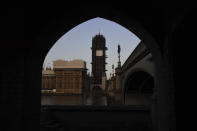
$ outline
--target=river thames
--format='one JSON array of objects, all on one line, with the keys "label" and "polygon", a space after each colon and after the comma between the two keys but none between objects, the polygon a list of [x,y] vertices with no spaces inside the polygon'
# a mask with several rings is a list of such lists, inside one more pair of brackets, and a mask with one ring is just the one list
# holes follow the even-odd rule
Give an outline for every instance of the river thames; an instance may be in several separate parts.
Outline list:
[{"label": "river thames", "polygon": [[43,96],[45,95],[41,96],[41,104],[44,105],[73,105],[71,106],[76,105],[102,105],[106,106],[108,105],[108,101],[106,96],[91,96],[85,97],[81,95],[75,96],[70,95],[72,96]]}]

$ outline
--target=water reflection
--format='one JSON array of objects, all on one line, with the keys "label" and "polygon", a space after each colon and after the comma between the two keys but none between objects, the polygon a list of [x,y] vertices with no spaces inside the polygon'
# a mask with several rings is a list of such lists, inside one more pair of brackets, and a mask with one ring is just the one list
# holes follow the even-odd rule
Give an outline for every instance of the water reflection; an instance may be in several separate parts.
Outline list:
[{"label": "water reflection", "polygon": [[[114,105],[120,105],[115,100],[113,96],[97,95],[76,95],[64,96],[42,95],[41,98],[41,104],[44,105],[68,105],[72,106],[75,105],[88,105],[86,106],[95,105],[103,106]],[[130,94],[126,96],[124,105],[150,105],[151,103],[151,98],[152,94],[140,94],[142,95],[136,94]]]},{"label": "water reflection", "polygon": [[150,105],[151,103],[151,98],[152,94],[128,94],[125,99],[125,105]]},{"label": "water reflection", "polygon": [[106,107],[107,103],[107,97],[105,96],[89,96],[85,97],[81,95],[77,96],[42,96],[41,99],[41,104],[44,105],[105,105]]}]

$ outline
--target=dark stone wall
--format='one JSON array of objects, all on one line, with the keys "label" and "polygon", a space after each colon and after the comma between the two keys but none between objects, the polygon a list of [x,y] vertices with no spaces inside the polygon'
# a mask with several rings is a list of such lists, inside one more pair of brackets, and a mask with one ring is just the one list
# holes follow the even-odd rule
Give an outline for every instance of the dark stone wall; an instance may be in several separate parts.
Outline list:
[{"label": "dark stone wall", "polygon": [[[183,41],[179,41],[180,37],[181,36],[185,37],[179,33],[179,29],[183,33],[186,28],[188,32],[192,31],[184,24],[187,24],[192,27],[186,19],[190,18],[194,15],[189,15],[193,11],[189,8],[164,8],[164,7],[149,5],[139,6],[124,4],[126,5],[120,4],[115,5],[109,4],[87,4],[85,3],[80,5],[72,6],[68,4],[63,7],[65,8],[54,8],[53,6],[39,7],[13,8],[1,8],[1,47],[0,56],[1,60],[0,69],[0,97],[1,107],[0,118],[3,120],[0,127],[3,131],[10,130],[19,130],[34,131],[40,129],[40,105],[41,73],[43,61],[48,51],[52,46],[54,42],[70,29],[82,22],[98,16],[101,17],[118,22],[126,28],[131,29],[128,25],[129,21],[125,20],[123,16],[127,16],[127,18],[136,22],[151,35],[157,43],[167,67],[167,73],[171,73],[174,79],[177,79],[178,71],[174,72],[175,69],[174,62],[179,62],[180,58],[177,54],[182,53],[175,47],[178,47],[179,43],[184,44]],[[141,38],[147,38],[134,27],[132,31]],[[181,50],[185,47],[181,46]],[[169,82],[173,83],[173,79]]]}]

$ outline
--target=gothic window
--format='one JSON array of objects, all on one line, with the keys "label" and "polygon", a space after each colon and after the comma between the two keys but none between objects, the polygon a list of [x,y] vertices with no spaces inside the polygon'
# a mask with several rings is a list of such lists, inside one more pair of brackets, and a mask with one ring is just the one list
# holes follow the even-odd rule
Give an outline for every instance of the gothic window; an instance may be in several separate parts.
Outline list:
[{"label": "gothic window", "polygon": [[76,77],[76,88],[79,88],[79,77]]},{"label": "gothic window", "polygon": [[62,81],[60,79],[58,82],[58,87],[61,88],[62,88]]}]

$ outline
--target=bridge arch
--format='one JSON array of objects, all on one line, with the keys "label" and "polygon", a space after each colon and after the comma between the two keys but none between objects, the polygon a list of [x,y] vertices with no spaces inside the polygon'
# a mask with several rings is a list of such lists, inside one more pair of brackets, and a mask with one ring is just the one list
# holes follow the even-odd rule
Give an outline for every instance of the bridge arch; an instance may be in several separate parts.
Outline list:
[{"label": "bridge arch", "polygon": [[125,87],[126,83],[126,82],[131,76],[137,72],[144,72],[148,74],[153,77],[154,77],[154,73],[150,72],[151,71],[144,68],[138,68],[140,67],[136,68],[135,68],[129,71],[128,72],[128,73],[123,76],[122,87]]},{"label": "bridge arch", "polygon": [[93,86],[92,88],[92,92],[101,92],[102,90],[103,89],[99,86]]},{"label": "bridge arch", "polygon": [[153,94],[154,84],[154,80],[153,76],[152,76],[148,73],[147,72],[142,70],[138,70],[131,73],[130,74],[127,78],[124,87],[125,85],[124,92],[124,104],[127,105],[135,105],[150,106],[151,102],[151,98]]},{"label": "bridge arch", "polygon": [[95,86],[92,88],[92,92],[94,96],[98,96],[102,94],[102,88],[99,86]]}]

